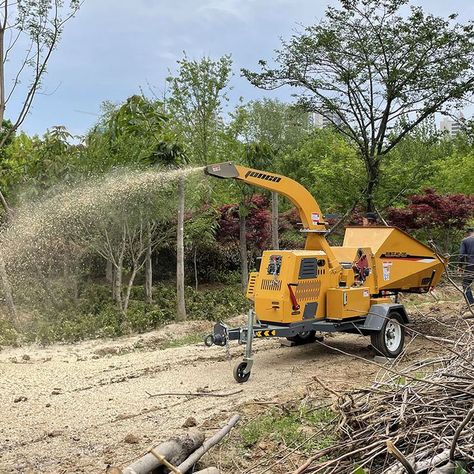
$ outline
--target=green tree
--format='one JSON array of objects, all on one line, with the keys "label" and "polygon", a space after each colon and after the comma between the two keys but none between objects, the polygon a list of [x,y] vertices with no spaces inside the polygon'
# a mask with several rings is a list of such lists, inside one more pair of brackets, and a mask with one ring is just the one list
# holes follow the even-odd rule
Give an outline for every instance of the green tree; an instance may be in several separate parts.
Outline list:
[{"label": "green tree", "polygon": [[[232,122],[231,127],[238,136],[246,145],[247,163],[253,163],[253,167],[260,169],[277,172],[277,161],[279,156],[290,149],[297,146],[309,133],[311,126],[308,112],[301,107],[284,103],[278,100],[270,99],[261,99],[238,106],[232,114]],[[272,222],[272,249],[279,249],[278,217],[279,213],[279,194],[272,191],[271,196]]]},{"label": "green tree", "polygon": [[294,179],[303,185],[314,195],[324,212],[344,213],[352,208],[358,201],[364,185],[364,168],[357,155],[357,150],[343,137],[338,133],[330,128],[316,129],[300,146],[284,155],[279,159],[278,168],[285,175]]},{"label": "green tree", "polygon": [[[57,47],[66,23],[76,14],[82,4],[81,0],[71,0],[65,4],[64,0],[20,0],[14,1],[2,0],[0,4],[0,122],[2,126],[0,137],[0,149],[4,148],[26,118],[37,94],[41,87],[41,82],[44,77],[53,52]],[[5,122],[8,105],[13,99],[20,105],[10,113],[9,122]],[[8,215],[9,210],[5,198],[0,196],[4,209]],[[13,64],[16,69],[8,70]],[[11,57],[15,57],[15,61],[11,61]]]},{"label": "green tree", "polygon": [[211,247],[216,246],[215,235],[218,227],[217,218],[217,212],[211,207],[208,208],[197,210],[186,226],[185,243],[185,248],[192,256],[194,276],[195,289],[198,290],[199,281],[198,274],[199,276],[198,267],[199,255],[205,252]]},{"label": "green tree", "polygon": [[[24,121],[29,111],[40,86],[53,51],[58,45],[65,23],[74,16],[82,3],[78,0],[71,0],[65,8],[63,0],[19,0],[15,1],[3,0],[0,4],[0,122],[1,126],[0,141],[0,149],[4,148],[12,136]],[[0,253],[0,275],[9,312],[12,318],[16,318],[16,312],[8,281],[8,276],[4,270],[3,257]],[[14,96],[19,103],[19,111],[12,113],[9,121],[5,120],[7,105]],[[2,189],[0,189],[0,203],[5,211],[6,217],[10,218],[12,214]],[[16,63],[16,69],[9,72],[7,66]],[[7,86],[6,77],[13,78],[10,87]],[[12,55],[20,60],[13,62],[9,61]],[[24,87],[17,87],[22,83]],[[19,49],[24,47],[23,52]]]},{"label": "green tree", "polygon": [[178,61],[178,70],[176,75],[168,77],[167,81],[170,87],[170,94],[166,101],[167,109],[174,118],[174,130],[181,136],[186,148],[186,152],[192,162],[202,164],[206,164],[215,160],[219,149],[219,132],[223,127],[223,121],[221,116],[223,103],[228,100],[227,91],[231,74],[232,62],[230,56],[224,56],[217,60],[206,57],[196,60],[189,60],[185,54],[183,59]]},{"label": "green tree", "polygon": [[468,195],[474,195],[474,183],[473,179],[474,173],[474,150],[467,153],[462,153],[458,151],[454,151],[451,155],[433,161],[431,178],[427,180],[427,184],[434,187],[439,193],[462,193]]},{"label": "green tree", "polygon": [[429,184],[434,173],[436,160],[443,159],[446,152],[445,140],[441,139],[433,120],[428,119],[406,135],[381,164],[380,171],[380,183],[376,195],[377,201],[383,209],[403,201],[405,197],[419,192]]},{"label": "green tree", "polygon": [[[190,60],[186,56],[178,62],[179,67],[175,76],[170,76],[167,80],[170,87],[170,95],[166,102],[167,109],[174,119],[171,128],[179,137],[184,146],[185,152],[191,162],[202,164],[215,160],[219,149],[219,143],[220,131],[223,127],[221,115],[223,101],[227,100],[226,91],[231,73],[231,60],[229,56],[225,56],[216,61],[206,57],[196,60]],[[184,225],[185,191],[184,177],[179,177],[178,182],[177,284],[178,311],[177,316],[178,320],[186,320],[186,314],[184,288]]]},{"label": "green tree", "polygon": [[297,105],[288,104],[274,99],[265,98],[260,100],[255,100],[238,106],[235,111],[231,114],[235,123],[240,129],[240,134],[244,142],[249,143],[260,143],[271,144],[276,153],[281,153],[290,147],[294,147],[298,144],[305,138],[312,128],[309,113],[303,108]]},{"label": "green tree", "polygon": [[342,8],[328,7],[324,21],[305,28],[304,32],[295,35],[277,52],[275,68],[270,67],[265,60],[259,61],[263,71],[257,73],[244,70],[244,74],[254,85],[266,89],[273,89],[286,85],[298,88],[299,102],[308,110],[322,114],[335,128],[356,144],[366,172],[366,186],[363,193],[368,211],[375,210],[375,192],[380,180],[381,163],[390,157],[389,153],[413,130],[436,112],[448,113],[453,107],[461,106],[474,89],[473,65],[474,53],[474,24],[458,24],[454,14],[445,19],[424,12],[421,7],[411,5],[408,13],[403,12],[409,0],[340,0]]},{"label": "green tree", "polygon": [[[170,127],[170,116],[165,113],[163,104],[159,101],[153,101],[141,96],[133,95],[118,107],[106,103],[104,107],[104,115],[88,136],[86,140],[85,158],[83,162],[84,171],[94,173],[104,173],[117,166],[129,166],[141,168],[157,167],[162,168],[179,167],[184,161],[184,154],[176,136]],[[156,235],[157,228],[155,221],[160,220],[161,229],[165,229],[161,217],[166,206],[155,204],[153,212],[147,219],[136,222],[134,226],[127,221],[127,211],[109,227],[115,229],[115,235],[111,236],[104,233],[105,239],[101,255],[106,256],[107,266],[107,274],[112,285],[114,298],[120,309],[126,309],[130,293],[130,285],[127,286],[125,296],[122,295],[122,275],[127,256],[131,262],[131,281],[144,266],[145,273],[145,293],[147,302],[152,303],[152,253],[155,248],[164,244],[163,239]],[[178,190],[182,185],[178,181]],[[178,234],[181,229],[178,223]]]}]

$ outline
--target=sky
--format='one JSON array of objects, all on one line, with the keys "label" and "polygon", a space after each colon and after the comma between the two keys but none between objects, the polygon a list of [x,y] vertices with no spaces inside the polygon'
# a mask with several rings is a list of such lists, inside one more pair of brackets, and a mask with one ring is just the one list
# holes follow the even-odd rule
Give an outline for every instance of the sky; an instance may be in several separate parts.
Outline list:
[{"label": "sky", "polygon": [[[305,25],[312,24],[323,17],[327,5],[339,5],[338,0],[98,0],[86,0],[77,16],[66,25],[61,41],[50,62],[41,94],[37,96],[31,110],[22,127],[29,134],[42,134],[52,126],[63,125],[74,135],[83,135],[98,119],[103,101],[119,103],[142,90],[145,94],[161,96],[165,93],[165,78],[176,69],[176,61],[183,57],[183,51],[193,60],[204,55],[216,58],[228,53],[232,55],[234,72],[232,80],[231,103],[236,103],[240,97],[249,100],[265,96],[291,100],[290,90],[267,92],[255,88],[240,76],[240,68],[257,69],[258,59],[271,59],[273,52],[281,43],[281,38],[288,38]],[[419,0],[415,2],[434,14],[445,16],[453,12],[459,13],[460,20],[464,22],[474,18],[474,3],[470,0]],[[20,97],[14,97],[6,111],[13,114],[20,104]],[[7,74],[15,69],[15,58],[7,64]]]}]

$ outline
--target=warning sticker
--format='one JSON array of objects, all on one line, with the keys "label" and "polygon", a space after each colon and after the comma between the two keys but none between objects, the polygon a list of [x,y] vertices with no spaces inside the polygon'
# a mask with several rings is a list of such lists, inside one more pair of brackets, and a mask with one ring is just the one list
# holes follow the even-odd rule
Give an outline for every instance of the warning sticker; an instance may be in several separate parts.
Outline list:
[{"label": "warning sticker", "polygon": [[390,274],[392,263],[393,262],[383,262],[383,280],[386,281],[390,280]]},{"label": "warning sticker", "polygon": [[318,213],[313,212],[311,215],[312,223],[314,225],[318,225],[320,222],[320,214]]}]

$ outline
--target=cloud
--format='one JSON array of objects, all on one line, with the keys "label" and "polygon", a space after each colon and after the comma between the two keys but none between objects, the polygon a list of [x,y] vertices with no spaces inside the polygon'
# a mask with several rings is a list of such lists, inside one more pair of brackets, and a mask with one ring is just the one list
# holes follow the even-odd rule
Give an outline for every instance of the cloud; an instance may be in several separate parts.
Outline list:
[{"label": "cloud", "polygon": [[208,17],[212,19],[216,13],[219,15],[223,14],[241,20],[239,21],[247,22],[249,18],[249,9],[247,8],[249,3],[254,3],[254,0],[241,1],[243,0],[211,0],[211,1],[202,5],[198,9],[199,12],[204,13]]}]

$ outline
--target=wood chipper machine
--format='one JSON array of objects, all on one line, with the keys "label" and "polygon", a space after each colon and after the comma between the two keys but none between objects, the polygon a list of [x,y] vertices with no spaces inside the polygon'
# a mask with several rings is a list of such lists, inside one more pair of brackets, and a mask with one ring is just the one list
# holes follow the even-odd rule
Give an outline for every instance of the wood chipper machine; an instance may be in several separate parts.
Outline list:
[{"label": "wood chipper machine", "polygon": [[246,295],[254,304],[249,312],[247,326],[238,328],[230,328],[221,322],[215,325],[213,334],[206,337],[205,344],[226,346],[231,339],[246,345],[245,358],[234,368],[234,377],[239,384],[249,379],[253,362],[252,355],[253,338],[284,337],[298,344],[316,341],[316,332],[345,332],[370,336],[372,346],[377,353],[392,358],[400,354],[404,347],[405,325],[410,322],[403,305],[398,304],[398,292],[421,293],[427,292],[439,282],[445,265],[432,249],[394,226],[346,227],[342,246],[330,246],[326,239],[327,229],[319,205],[306,188],[288,177],[244,167],[228,162],[206,166],[205,174],[219,178],[231,178],[281,194],[290,200],[298,210],[306,239],[304,250],[268,250],[263,252],[259,270],[250,274]]}]

